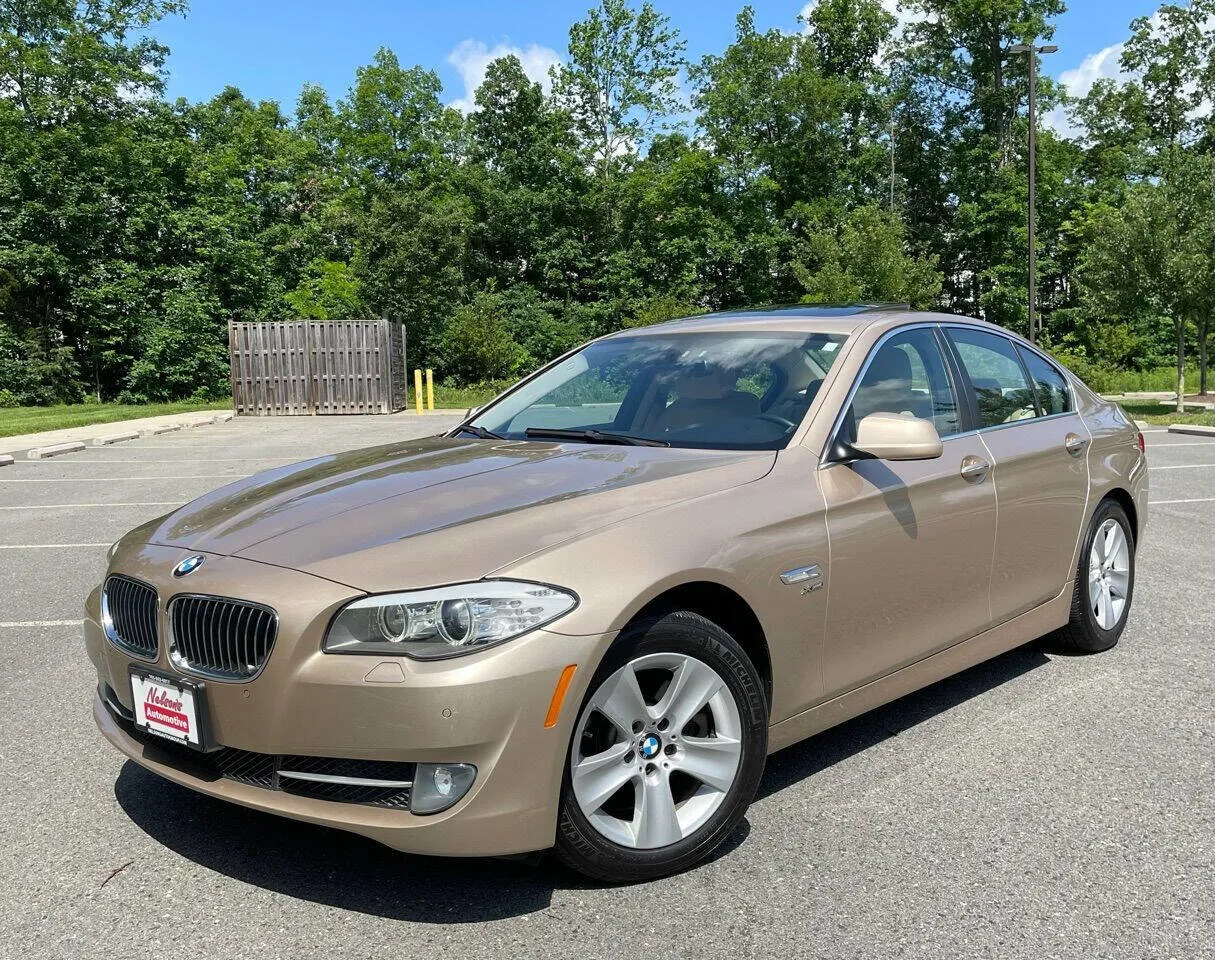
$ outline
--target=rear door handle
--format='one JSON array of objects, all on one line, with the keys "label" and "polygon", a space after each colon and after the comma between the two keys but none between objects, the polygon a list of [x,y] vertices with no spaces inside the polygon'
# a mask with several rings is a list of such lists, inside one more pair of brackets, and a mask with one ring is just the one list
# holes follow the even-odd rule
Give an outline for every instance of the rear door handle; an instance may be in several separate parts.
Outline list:
[{"label": "rear door handle", "polygon": [[972,483],[980,483],[985,479],[990,469],[990,463],[978,456],[970,455],[961,460],[960,474],[965,481]]},{"label": "rear door handle", "polygon": [[1085,449],[1088,443],[1087,439],[1073,433],[1069,433],[1065,439],[1065,447],[1068,453],[1077,458]]}]

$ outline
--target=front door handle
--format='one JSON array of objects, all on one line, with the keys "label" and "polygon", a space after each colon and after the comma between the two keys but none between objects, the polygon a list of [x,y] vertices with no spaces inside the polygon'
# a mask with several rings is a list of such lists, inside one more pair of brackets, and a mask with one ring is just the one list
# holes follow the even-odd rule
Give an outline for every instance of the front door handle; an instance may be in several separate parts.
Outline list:
[{"label": "front door handle", "polygon": [[978,456],[970,455],[962,459],[960,474],[965,481],[972,483],[980,483],[985,479],[990,469],[990,463]]},{"label": "front door handle", "polygon": [[1068,453],[1077,458],[1085,449],[1088,443],[1087,439],[1078,435],[1070,432],[1065,439],[1065,447]]}]

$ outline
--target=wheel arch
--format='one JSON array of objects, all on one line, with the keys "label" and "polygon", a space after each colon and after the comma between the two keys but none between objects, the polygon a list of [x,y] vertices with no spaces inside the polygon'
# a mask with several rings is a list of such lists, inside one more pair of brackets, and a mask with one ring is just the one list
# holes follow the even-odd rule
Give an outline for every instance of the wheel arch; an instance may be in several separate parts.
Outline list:
[{"label": "wheel arch", "polygon": [[761,623],[751,606],[742,596],[729,587],[713,581],[697,580],[670,587],[649,600],[630,618],[629,623],[658,616],[679,610],[684,610],[699,614],[717,625],[730,634],[749,656],[763,681],[765,696],[771,708],[773,679],[771,657],[767,639]]},{"label": "wheel arch", "polygon": [[1108,500],[1115,502],[1124,510],[1131,524],[1133,544],[1137,546],[1140,533],[1138,510],[1133,497],[1127,489],[1120,487],[1114,487],[1106,492],[1101,502]]}]

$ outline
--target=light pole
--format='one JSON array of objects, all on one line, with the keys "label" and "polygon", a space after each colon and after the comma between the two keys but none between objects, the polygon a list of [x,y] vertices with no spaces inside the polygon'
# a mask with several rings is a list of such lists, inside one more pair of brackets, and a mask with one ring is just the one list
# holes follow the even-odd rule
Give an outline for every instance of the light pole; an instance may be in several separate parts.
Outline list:
[{"label": "light pole", "polygon": [[1035,257],[1036,223],[1035,210],[1036,188],[1036,86],[1038,53],[1049,54],[1058,51],[1057,45],[1016,44],[1008,47],[1009,53],[1023,53],[1028,54],[1028,242],[1028,334],[1030,342],[1036,341],[1036,290]]}]

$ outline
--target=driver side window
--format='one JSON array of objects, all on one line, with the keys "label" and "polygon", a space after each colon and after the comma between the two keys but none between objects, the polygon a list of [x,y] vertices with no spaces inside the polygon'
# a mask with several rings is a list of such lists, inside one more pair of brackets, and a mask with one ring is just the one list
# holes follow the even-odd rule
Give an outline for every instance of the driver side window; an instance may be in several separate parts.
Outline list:
[{"label": "driver side window", "polygon": [[848,417],[849,431],[854,437],[856,424],[867,415],[880,412],[904,413],[932,421],[942,439],[961,431],[957,399],[937,340],[931,328],[919,328],[897,334],[885,342],[872,357],[854,396]]}]

